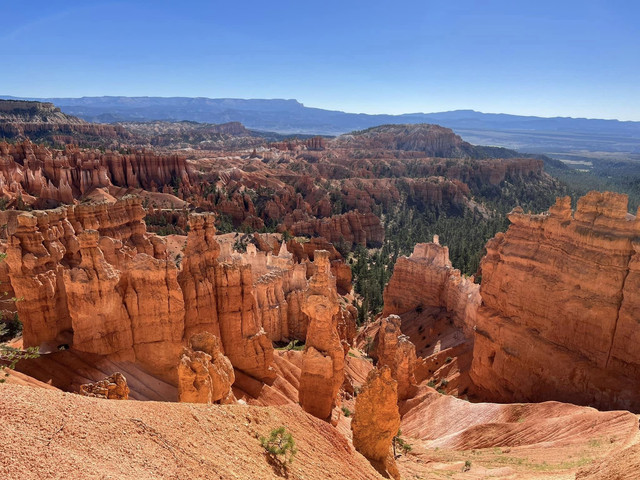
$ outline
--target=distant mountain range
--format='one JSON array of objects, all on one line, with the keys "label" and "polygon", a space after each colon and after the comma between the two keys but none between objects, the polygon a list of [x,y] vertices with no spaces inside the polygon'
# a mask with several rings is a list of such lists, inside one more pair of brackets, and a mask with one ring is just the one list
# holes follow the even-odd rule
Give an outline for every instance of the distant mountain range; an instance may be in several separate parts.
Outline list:
[{"label": "distant mountain range", "polygon": [[[65,113],[93,122],[105,123],[160,120],[179,121],[185,120],[208,123],[240,122],[248,128],[287,134],[306,134],[335,135],[385,124],[405,124],[428,123],[441,125],[452,129],[471,143],[506,147],[522,151],[552,153],[584,152],[605,152],[640,153],[640,122],[560,117],[549,118],[503,114],[490,114],[467,110],[433,113],[411,113],[399,115],[380,115],[358,114],[307,107],[295,100],[271,99],[221,99],[178,97],[138,97],[105,96],[74,98],[20,98],[54,103]],[[0,96],[5,99],[17,99],[17,97]]]}]

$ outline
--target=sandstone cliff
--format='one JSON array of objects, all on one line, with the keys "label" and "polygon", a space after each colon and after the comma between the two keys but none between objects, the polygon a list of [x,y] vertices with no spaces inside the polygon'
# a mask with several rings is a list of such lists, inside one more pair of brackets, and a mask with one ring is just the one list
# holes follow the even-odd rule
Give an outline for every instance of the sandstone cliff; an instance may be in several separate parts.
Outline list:
[{"label": "sandstone cliff", "polygon": [[56,144],[69,143],[90,143],[96,145],[116,144],[131,140],[132,136],[122,127],[113,125],[89,123],[73,116],[62,113],[60,109],[51,103],[16,100],[0,100],[0,137],[11,139],[23,139],[27,138]]},{"label": "sandstone cliff", "polygon": [[479,285],[474,284],[473,278],[468,278],[462,275],[459,270],[454,269],[449,259],[448,247],[439,245],[439,238],[435,235],[433,243],[416,245],[410,257],[399,257],[394,268],[394,272],[384,291],[384,303],[383,316],[394,314],[403,314],[413,310],[422,310],[428,307],[441,307],[451,313],[457,327],[470,336],[476,321],[476,313],[480,302]]},{"label": "sandstone cliff", "polygon": [[[221,351],[242,376],[243,386],[275,382],[273,342],[305,341],[310,330],[312,306],[307,305],[309,283],[307,277],[308,259],[299,264],[283,243],[277,253],[259,251],[250,243],[246,253],[233,252],[231,244],[217,240],[213,214],[194,214],[189,217],[188,237],[166,239],[148,233],[143,222],[144,212],[139,198],[127,197],[113,203],[85,204],[19,214],[8,230],[6,274],[15,295],[25,299],[15,305],[24,324],[24,346],[39,346],[44,354],[70,348],[69,357],[107,359],[120,365],[129,362],[173,385],[178,385],[177,360],[188,338],[208,331],[220,339]],[[326,289],[333,305],[326,326],[332,330],[330,345],[325,345],[323,326],[310,345],[332,356],[332,348],[341,354],[335,359],[336,373],[355,335],[355,308],[337,299],[335,279],[328,270],[330,257],[320,255],[321,272],[313,266],[317,285],[309,291]],[[60,378],[59,387],[75,389],[73,380]],[[184,365],[191,368],[196,361],[188,355]],[[291,401],[297,401],[297,394],[287,390],[286,395]],[[338,387],[343,381],[337,373],[333,378]],[[47,362],[45,356],[30,369]],[[290,388],[280,382],[274,388]]]},{"label": "sandstone cliff", "polygon": [[189,170],[184,157],[177,155],[159,155],[143,149],[137,150],[132,153],[121,153],[113,151],[102,152],[95,150],[83,150],[71,145],[67,146],[64,151],[46,148],[26,140],[18,144],[10,144],[0,141],[0,195],[14,202],[20,195],[25,202],[40,208],[55,206],[61,203],[69,204],[92,189],[102,187],[123,187],[140,188],[150,191],[155,191],[179,181],[182,188],[189,187]]},{"label": "sandstone cliff", "polygon": [[325,219],[307,218],[296,220],[295,213],[286,217],[284,223],[285,227],[291,231],[293,235],[321,236],[333,243],[344,242],[350,245],[358,244],[371,247],[380,247],[384,239],[384,229],[378,217],[372,214],[362,214],[357,211],[352,211],[342,215],[337,215]]},{"label": "sandstone cliff", "polygon": [[539,401],[553,399],[611,409],[627,409],[640,412],[640,401],[637,395],[640,375],[640,354],[635,346],[640,338],[638,280],[638,238],[640,234],[640,222],[627,212],[627,197],[619,194],[591,192],[579,200],[576,211],[572,212],[569,198],[560,198],[547,214],[528,215],[517,209],[508,217],[512,223],[506,234],[499,234],[487,244],[487,256],[482,260],[482,305],[478,313],[471,376],[483,398],[501,401]]}]

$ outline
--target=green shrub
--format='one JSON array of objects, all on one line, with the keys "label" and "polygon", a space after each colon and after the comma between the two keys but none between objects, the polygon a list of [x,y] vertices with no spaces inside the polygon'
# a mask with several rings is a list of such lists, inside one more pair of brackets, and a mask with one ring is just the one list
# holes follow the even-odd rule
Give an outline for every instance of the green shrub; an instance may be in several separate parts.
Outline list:
[{"label": "green shrub", "polygon": [[403,439],[401,437],[402,433],[400,429],[396,435],[393,439],[393,447],[394,457],[397,457],[397,449],[401,450],[404,455],[408,454],[412,449],[412,445],[408,443]]},{"label": "green shrub", "polygon": [[343,413],[345,417],[350,417],[352,413],[346,406],[344,406],[341,408]]},{"label": "green shrub", "polygon": [[284,426],[272,430],[268,438],[261,436],[259,439],[262,446],[271,457],[280,461],[283,463],[292,463],[297,452],[294,439],[291,434],[287,432]]},{"label": "green shrub", "polygon": [[[8,369],[14,369],[19,360],[37,358],[39,355],[37,347],[33,347],[23,350],[8,346],[8,345],[0,343],[0,371]],[[0,324],[0,337],[8,333],[4,324]],[[0,383],[4,383],[6,378],[0,378]],[[7,377],[10,373],[6,372],[3,377]]]}]

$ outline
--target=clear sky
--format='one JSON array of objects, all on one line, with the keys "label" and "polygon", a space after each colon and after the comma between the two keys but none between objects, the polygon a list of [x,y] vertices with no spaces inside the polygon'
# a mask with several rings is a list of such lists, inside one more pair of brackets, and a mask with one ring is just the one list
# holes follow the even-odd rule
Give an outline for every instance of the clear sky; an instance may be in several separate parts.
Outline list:
[{"label": "clear sky", "polygon": [[387,0],[204,1],[0,0],[0,94],[35,97],[122,95],[135,96],[189,96],[255,98],[294,98],[309,106],[355,112],[378,113],[430,112],[462,109],[530,115],[605,118],[640,120],[640,0],[529,1],[513,0]]}]

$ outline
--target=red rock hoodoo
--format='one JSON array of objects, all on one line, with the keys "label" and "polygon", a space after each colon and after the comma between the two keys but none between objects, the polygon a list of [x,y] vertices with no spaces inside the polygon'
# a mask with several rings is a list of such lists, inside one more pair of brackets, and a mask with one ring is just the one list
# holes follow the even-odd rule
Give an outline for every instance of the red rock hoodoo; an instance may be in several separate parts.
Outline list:
[{"label": "red rock hoodoo", "polygon": [[302,364],[299,397],[300,403],[305,410],[318,418],[327,419],[331,416],[331,412],[336,403],[336,397],[344,379],[344,359],[345,353],[337,329],[337,320],[336,315],[340,310],[335,284],[335,278],[331,275],[328,251],[315,251],[316,272],[310,280],[301,308],[310,318]]},{"label": "red rock hoodoo", "polygon": [[376,469],[384,475],[390,474],[395,480],[400,478],[391,449],[392,440],[399,430],[400,424],[400,418],[397,405],[397,382],[392,378],[391,371],[387,366],[370,371],[365,384],[356,398],[355,411],[351,425],[354,447],[368,459]]},{"label": "red rock hoodoo", "polygon": [[377,366],[386,366],[390,368],[393,377],[398,383],[398,400],[406,400],[412,393],[412,388],[416,383],[415,374],[416,356],[415,347],[410,341],[408,336],[402,334],[401,329],[401,320],[399,316],[395,315],[389,315],[388,317],[381,319],[379,329],[375,338],[376,351],[372,355],[377,362]]},{"label": "red rock hoodoo", "polygon": [[228,358],[223,355],[219,339],[214,335],[207,332],[202,332],[191,337],[188,347],[184,348],[178,367],[178,393],[180,402],[197,403],[218,403],[225,404],[234,403],[235,399],[231,387],[235,379],[233,367]]}]

